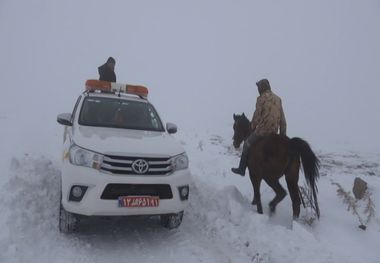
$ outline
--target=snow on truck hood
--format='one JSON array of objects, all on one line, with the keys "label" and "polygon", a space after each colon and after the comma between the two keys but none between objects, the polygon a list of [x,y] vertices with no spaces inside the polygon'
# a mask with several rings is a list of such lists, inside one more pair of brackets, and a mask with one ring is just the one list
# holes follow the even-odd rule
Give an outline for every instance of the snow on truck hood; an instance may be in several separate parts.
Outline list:
[{"label": "snow on truck hood", "polygon": [[75,144],[86,149],[103,154],[145,157],[171,157],[183,153],[184,151],[183,146],[170,135],[165,132],[147,131],[124,129],[110,128],[96,127],[76,126],[73,132],[73,139]]}]

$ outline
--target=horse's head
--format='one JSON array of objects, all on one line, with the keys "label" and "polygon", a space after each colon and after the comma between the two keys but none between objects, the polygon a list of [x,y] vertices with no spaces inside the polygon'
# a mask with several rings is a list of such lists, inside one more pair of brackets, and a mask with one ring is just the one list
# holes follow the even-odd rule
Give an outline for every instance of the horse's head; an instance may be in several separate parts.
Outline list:
[{"label": "horse's head", "polygon": [[240,144],[248,137],[250,130],[250,122],[243,112],[243,114],[241,115],[233,115],[234,121],[233,130],[234,128],[233,143],[233,144],[235,148],[239,148]]}]

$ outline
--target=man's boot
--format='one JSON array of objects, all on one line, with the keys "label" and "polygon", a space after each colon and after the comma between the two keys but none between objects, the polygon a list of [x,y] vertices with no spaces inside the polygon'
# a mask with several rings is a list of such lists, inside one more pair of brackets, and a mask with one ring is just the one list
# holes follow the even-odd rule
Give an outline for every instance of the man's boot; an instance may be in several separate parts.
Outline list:
[{"label": "man's boot", "polygon": [[230,170],[234,173],[238,174],[242,176],[245,176],[245,171],[247,166],[248,156],[248,146],[244,145],[238,168],[233,168]]}]

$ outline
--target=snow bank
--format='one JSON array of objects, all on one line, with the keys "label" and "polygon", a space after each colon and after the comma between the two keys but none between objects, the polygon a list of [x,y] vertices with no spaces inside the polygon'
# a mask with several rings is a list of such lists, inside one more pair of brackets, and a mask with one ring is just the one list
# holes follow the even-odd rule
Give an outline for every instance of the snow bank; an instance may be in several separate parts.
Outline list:
[{"label": "snow bank", "polygon": [[0,262],[74,262],[91,262],[87,256],[83,256],[81,252],[87,248],[85,244],[74,237],[66,237],[59,234],[57,226],[59,210],[59,187],[60,173],[58,168],[49,160],[42,156],[25,156],[21,158],[13,158],[11,164],[11,171],[9,177],[9,181],[2,187],[0,204],[2,209],[2,229],[7,231],[1,231],[0,242],[0,249],[5,252],[0,253]]}]

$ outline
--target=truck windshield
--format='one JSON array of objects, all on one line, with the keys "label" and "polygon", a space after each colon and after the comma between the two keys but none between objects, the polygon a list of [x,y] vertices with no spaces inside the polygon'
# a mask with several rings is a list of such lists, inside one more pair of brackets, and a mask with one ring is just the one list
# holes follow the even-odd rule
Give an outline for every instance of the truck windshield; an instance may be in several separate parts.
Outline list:
[{"label": "truck windshield", "polygon": [[106,127],[120,128],[141,130],[158,131],[164,131],[163,126],[157,113],[152,105],[148,103],[135,101],[130,101],[122,99],[95,97],[86,97],[82,106],[79,118],[79,124],[87,126]]}]

